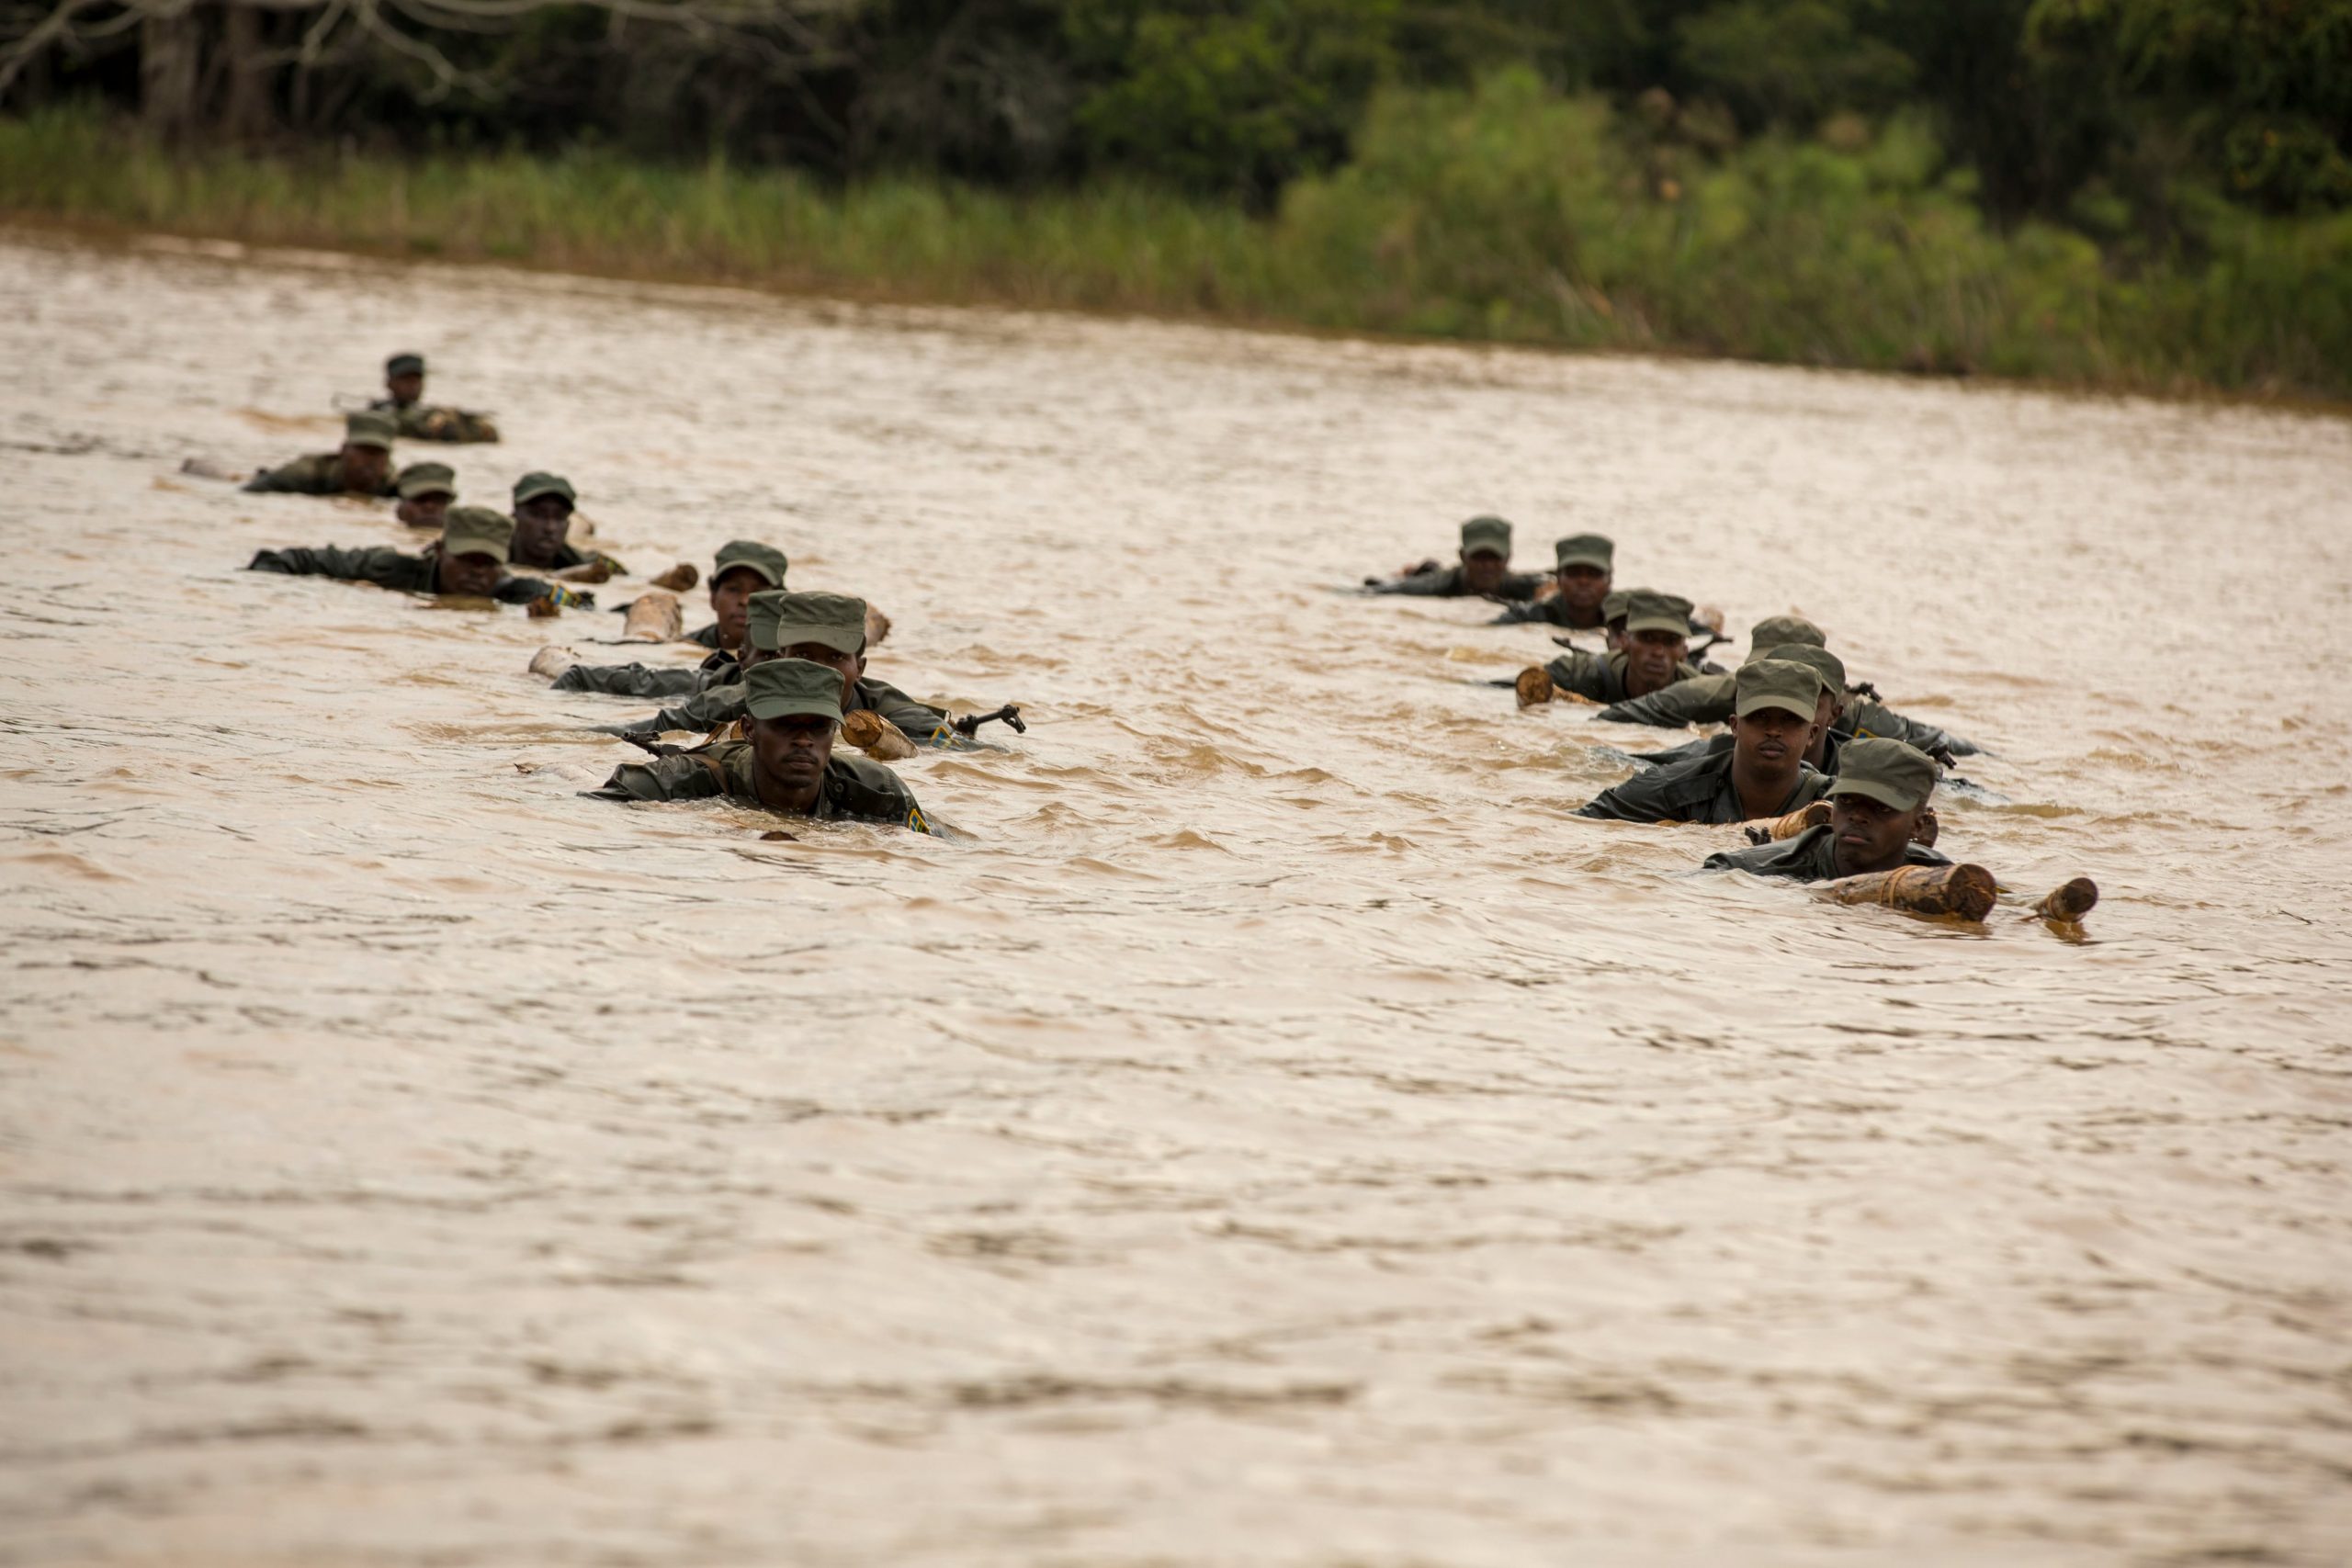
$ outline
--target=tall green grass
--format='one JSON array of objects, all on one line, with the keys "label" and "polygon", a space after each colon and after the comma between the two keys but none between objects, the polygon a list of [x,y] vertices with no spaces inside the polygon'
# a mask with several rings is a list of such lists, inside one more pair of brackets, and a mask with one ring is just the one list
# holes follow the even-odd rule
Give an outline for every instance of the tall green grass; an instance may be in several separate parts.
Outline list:
[{"label": "tall green grass", "polygon": [[1294,186],[1271,219],[1129,186],[1020,197],[909,176],[831,191],[788,170],[649,165],[591,151],[548,159],[512,154],[172,158],[90,111],[51,110],[0,123],[0,213],[210,237],[931,299],[1147,312],[1536,344],[1652,348],[1781,362],[2022,377],[2119,388],[2252,390],[2339,398],[2352,392],[2352,215],[2289,220],[2256,217],[2214,200],[2191,203],[2193,241],[2159,254],[2107,253],[2079,231],[2040,224],[1996,233],[1980,217],[1967,171],[1949,169],[1931,136],[1904,121],[1832,145],[1770,138],[1662,180],[1596,101],[1554,96],[1527,73],[1503,73],[1469,93],[1391,93],[1375,103],[1347,167]]}]

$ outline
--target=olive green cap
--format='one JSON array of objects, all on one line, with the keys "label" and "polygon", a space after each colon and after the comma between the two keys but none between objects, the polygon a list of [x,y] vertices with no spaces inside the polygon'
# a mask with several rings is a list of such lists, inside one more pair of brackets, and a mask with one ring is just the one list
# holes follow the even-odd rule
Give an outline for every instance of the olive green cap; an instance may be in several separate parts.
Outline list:
[{"label": "olive green cap", "polygon": [[1837,694],[1847,689],[1847,661],[1827,649],[1817,649],[1808,642],[1782,642],[1781,646],[1747,656],[1747,663],[1760,663],[1768,659],[1783,659],[1793,665],[1803,665],[1819,677],[1821,684]]},{"label": "olive green cap", "polygon": [[1905,742],[1885,738],[1863,738],[1849,741],[1838,751],[1838,773],[1828,788],[1829,795],[1858,795],[1903,811],[1917,809],[1929,798],[1938,778],[1938,765],[1922,751]]},{"label": "olive green cap", "polygon": [[1604,596],[1602,604],[1602,613],[1604,624],[1612,625],[1623,620],[1627,614],[1629,601],[1634,590],[1612,590]]},{"label": "olive green cap", "polygon": [[452,508],[446,517],[440,546],[443,556],[487,553],[502,562],[509,560],[514,527],[513,519],[490,508],[470,505]]},{"label": "olive green cap", "polygon": [[1820,676],[1806,665],[1782,660],[1763,660],[1743,665],[1735,677],[1735,714],[1742,718],[1765,708],[1779,708],[1810,721],[1815,714],[1824,685]]},{"label": "olive green cap", "polygon": [[1581,534],[1562,538],[1555,542],[1556,566],[1560,570],[1574,566],[1587,566],[1607,572],[1613,570],[1613,542],[1605,536],[1595,534]]},{"label": "olive green cap", "polygon": [[865,602],[859,598],[831,592],[769,591],[753,593],[748,602],[747,636],[752,647],[765,653],[805,643],[816,643],[853,656],[863,651],[865,641]]},{"label": "olive green cap", "polygon": [[807,660],[793,659],[772,659],[751,667],[743,674],[748,712],[755,718],[769,719],[797,715],[820,716],[838,722],[843,717],[841,704],[843,682],[838,671]]},{"label": "olive green cap", "polygon": [[404,352],[393,355],[386,361],[385,371],[388,378],[410,374],[422,375],[425,373],[425,362],[422,355]]},{"label": "olive green cap", "polygon": [[447,464],[435,461],[424,461],[411,464],[400,470],[396,482],[398,495],[404,500],[436,493],[456,496],[455,471]]},{"label": "olive green cap", "polygon": [[754,571],[774,589],[781,589],[786,583],[788,561],[784,552],[759,542],[739,539],[723,546],[717,553],[711,580],[713,586],[731,570],[741,567]]},{"label": "olive green cap", "polygon": [[514,483],[513,494],[513,504],[517,507],[531,500],[548,495],[558,495],[576,505],[577,496],[572,485],[562,477],[544,471],[534,471],[526,474]]},{"label": "olive green cap", "polygon": [[1820,627],[1804,617],[1792,615],[1770,616],[1755,625],[1751,636],[1751,650],[1762,650],[1786,645],[1802,644],[1826,648],[1826,637]]},{"label": "olive green cap", "polygon": [[1511,525],[1506,520],[1496,516],[1483,515],[1465,522],[1461,528],[1461,553],[1464,556],[1484,553],[1492,553],[1508,558],[1511,550]]},{"label": "olive green cap", "polygon": [[1663,630],[1678,637],[1688,637],[1692,603],[1679,595],[1637,589],[1627,594],[1625,634],[1629,636],[1645,630]]},{"label": "olive green cap", "polygon": [[396,420],[390,414],[374,411],[359,411],[347,415],[344,442],[345,446],[374,447],[389,451],[392,448],[398,433]]}]

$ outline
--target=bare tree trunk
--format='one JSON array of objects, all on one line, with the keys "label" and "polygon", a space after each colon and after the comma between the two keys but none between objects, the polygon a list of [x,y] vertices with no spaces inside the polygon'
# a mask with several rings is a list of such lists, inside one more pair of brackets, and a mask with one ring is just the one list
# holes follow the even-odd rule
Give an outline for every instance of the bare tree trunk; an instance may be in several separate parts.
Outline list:
[{"label": "bare tree trunk", "polygon": [[260,141],[270,129],[269,80],[262,61],[261,14],[257,8],[236,0],[225,0],[223,6],[223,50],[226,59],[227,81],[221,129],[229,139],[246,144]]},{"label": "bare tree trunk", "polygon": [[141,23],[141,115],[151,134],[164,146],[182,147],[191,139],[196,129],[201,60],[199,19],[191,6],[150,9]]}]

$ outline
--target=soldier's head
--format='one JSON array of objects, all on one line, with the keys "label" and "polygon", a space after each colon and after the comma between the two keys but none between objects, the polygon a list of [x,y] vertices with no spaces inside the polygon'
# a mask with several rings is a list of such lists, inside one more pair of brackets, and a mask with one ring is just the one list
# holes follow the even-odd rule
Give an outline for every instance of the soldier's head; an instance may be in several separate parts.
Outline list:
[{"label": "soldier's head", "polygon": [[390,472],[391,450],[398,426],[388,415],[374,412],[358,412],[346,416],[346,429],[339,454],[345,490],[355,493],[379,493]]},{"label": "soldier's head", "polygon": [[1507,577],[1511,547],[1511,525],[1500,517],[1483,515],[1462,524],[1460,557],[1464,587],[1473,593],[1492,593],[1500,588]]},{"label": "soldier's head", "polygon": [[551,473],[537,471],[524,475],[514,486],[514,515],[516,527],[513,559],[524,564],[540,566],[552,565],[564,546],[576,501],[576,492],[569,480]]},{"label": "soldier's head", "polygon": [[1823,763],[1829,731],[1842,715],[1846,702],[1847,678],[1842,660],[1825,648],[1798,642],[1770,649],[1751,657],[1748,663],[1769,659],[1802,664],[1815,671],[1824,683],[1815,716],[1816,737],[1804,760],[1818,768]]},{"label": "soldier's head", "polygon": [[1625,617],[1619,646],[1626,657],[1625,683],[1632,695],[1639,697],[1671,683],[1687,652],[1691,602],[1679,596],[1638,588],[1626,594]]},{"label": "soldier's head", "polygon": [[402,407],[413,405],[422,399],[424,385],[425,365],[423,355],[412,353],[400,353],[390,357],[385,366],[387,389],[394,402]]},{"label": "soldier's head", "polygon": [[1821,677],[1806,665],[1786,660],[1762,660],[1744,664],[1736,676],[1735,711],[1731,726],[1736,757],[1753,772],[1795,776],[1819,731],[1815,720],[1821,695]]},{"label": "soldier's head", "polygon": [[1826,648],[1826,634],[1815,624],[1802,616],[1788,615],[1769,616],[1756,624],[1751,634],[1750,659],[1766,657],[1766,650],[1784,646],[1805,645],[1819,648]]},{"label": "soldier's head", "polygon": [[840,675],[843,705],[852,701],[852,684],[865,673],[865,603],[862,599],[831,592],[771,591],[752,594],[747,612],[747,639],[741,658],[747,669],[775,660],[796,660],[834,670]]},{"label": "soldier's head", "polygon": [[1579,623],[1588,624],[1598,617],[1613,584],[1613,542],[1598,534],[1582,534],[1556,541],[1556,579],[1561,600],[1573,611]]},{"label": "soldier's head", "polygon": [[513,520],[487,507],[461,506],[450,508],[437,548],[436,591],[454,595],[488,596],[498,587],[509,558],[514,532]]},{"label": "soldier's head", "polygon": [[1622,647],[1631,592],[1627,591],[1612,589],[1603,595],[1601,613],[1605,644],[1610,652],[1617,651]]},{"label": "soldier's head", "polygon": [[721,649],[744,649],[749,600],[757,592],[784,588],[789,565],[784,552],[753,541],[737,539],[719,548],[707,589]]},{"label": "soldier's head", "polygon": [[447,511],[455,501],[454,470],[447,465],[434,460],[410,464],[401,470],[394,483],[399,499],[395,512],[400,522],[413,526],[438,528],[444,525]]},{"label": "soldier's head", "polygon": [[1849,742],[1840,753],[1838,776],[1829,788],[1836,869],[1841,876],[1894,869],[1905,863],[1906,847],[1919,830],[1938,778],[1937,765],[1925,753],[1905,743],[1889,739],[1865,738]]},{"label": "soldier's head", "polygon": [[763,796],[795,795],[820,783],[843,714],[839,676],[830,667],[797,659],[777,658],[762,662],[745,671],[746,698],[755,767],[764,784]]}]

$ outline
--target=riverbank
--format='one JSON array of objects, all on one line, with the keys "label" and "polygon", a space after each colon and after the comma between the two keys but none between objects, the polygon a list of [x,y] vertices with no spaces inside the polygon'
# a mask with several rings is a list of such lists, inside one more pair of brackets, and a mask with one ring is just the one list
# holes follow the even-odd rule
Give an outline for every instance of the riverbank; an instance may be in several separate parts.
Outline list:
[{"label": "riverbank", "polygon": [[1990,376],[2112,389],[2341,399],[2352,394],[2352,216],[2288,220],[2186,200],[2190,223],[2161,254],[2042,224],[1996,233],[1974,208],[1968,172],[1946,167],[1931,136],[1901,121],[1826,141],[1759,141],[1713,161],[1636,145],[1598,102],[1553,96],[1527,76],[1502,75],[1472,93],[1395,94],[1376,105],[1347,167],[1295,185],[1268,218],[1134,186],[1020,196],[910,176],[832,190],[790,170],[660,166],[587,151],[551,160],[508,154],[175,157],[89,112],[51,111],[0,123],[0,216],[249,242],[934,301],[1136,312],[1237,322],[1575,348],[1619,348],[1886,371]]}]

